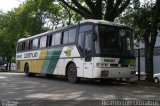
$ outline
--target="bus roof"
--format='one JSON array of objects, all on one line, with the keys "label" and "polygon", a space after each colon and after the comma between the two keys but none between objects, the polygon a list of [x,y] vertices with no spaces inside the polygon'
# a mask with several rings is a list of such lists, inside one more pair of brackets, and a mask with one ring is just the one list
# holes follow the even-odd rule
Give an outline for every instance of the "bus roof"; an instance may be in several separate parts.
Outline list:
[{"label": "bus roof", "polygon": [[22,38],[17,41],[19,42],[30,39],[38,37],[44,35],[49,34],[55,31],[56,30],[52,30],[42,33],[32,36],[26,38]]},{"label": "bus roof", "polygon": [[102,24],[109,25],[120,26],[123,27],[121,26],[126,26],[126,25],[118,23],[111,22],[111,21],[102,20],[90,19],[86,19],[88,20],[84,20],[79,23],[87,23],[88,22],[98,24]]},{"label": "bus roof", "polygon": [[[88,19],[86,20],[84,20],[79,22],[80,24],[87,23],[92,23],[99,24],[110,25],[122,27],[126,27],[126,25],[112,22],[104,20]],[[42,36],[42,35],[46,35],[52,33],[53,33],[60,30],[61,29],[57,29],[55,30],[51,30],[43,33],[37,34],[37,35],[25,38],[22,38],[17,41],[19,42],[30,39]],[[74,25],[68,25],[70,26],[62,27],[62,29],[64,29],[68,27],[69,27]],[[76,25],[79,23],[75,24]]]}]

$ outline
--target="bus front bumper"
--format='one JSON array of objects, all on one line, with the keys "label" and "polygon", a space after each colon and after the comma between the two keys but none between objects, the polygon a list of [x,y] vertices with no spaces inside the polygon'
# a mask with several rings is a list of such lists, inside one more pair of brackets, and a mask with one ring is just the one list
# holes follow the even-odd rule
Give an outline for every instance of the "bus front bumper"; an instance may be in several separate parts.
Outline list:
[{"label": "bus front bumper", "polygon": [[136,70],[135,69],[127,68],[94,68],[93,71],[93,78],[127,78],[134,77],[136,72]]}]

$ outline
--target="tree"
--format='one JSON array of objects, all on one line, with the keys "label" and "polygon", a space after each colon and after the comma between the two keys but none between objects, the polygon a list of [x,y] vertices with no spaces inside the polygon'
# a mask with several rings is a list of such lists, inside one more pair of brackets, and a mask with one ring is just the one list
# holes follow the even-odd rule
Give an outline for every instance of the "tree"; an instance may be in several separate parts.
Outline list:
[{"label": "tree", "polygon": [[15,53],[16,44],[18,36],[20,33],[21,32],[20,29],[19,24],[18,26],[16,16],[14,11],[6,13],[3,13],[0,17],[0,21],[1,19],[0,24],[0,48],[1,46],[0,51],[0,55],[5,57],[8,59],[5,61],[10,63],[11,62],[11,58],[14,56],[15,56],[16,51]]},{"label": "tree", "polygon": [[145,63],[146,75],[147,73],[146,77],[146,80],[149,81],[153,81],[153,56],[154,48],[157,36],[158,23],[159,25],[160,23],[160,0],[156,0],[156,2],[154,6],[151,11],[152,12],[151,21],[151,25],[147,25],[149,26],[147,27],[144,35],[145,45]]},{"label": "tree", "polygon": [[[114,21],[114,19],[118,17],[126,8],[130,3],[131,0],[58,0],[58,1],[72,10],[76,12],[82,16],[83,17],[87,19],[102,19],[110,21]],[[73,5],[72,6],[70,2],[72,2]]]},{"label": "tree", "polygon": [[29,36],[27,35],[33,36],[33,35],[47,31],[49,29],[44,28],[44,17],[43,19],[44,14],[41,10],[40,12],[40,8],[38,2],[37,4],[37,0],[29,0],[27,1],[19,6],[19,7],[15,9],[15,13],[19,22],[18,23],[21,27],[21,29],[26,33],[22,36],[26,37],[26,35]]},{"label": "tree", "polygon": [[[44,32],[50,29],[54,29],[58,24],[63,24],[61,23],[68,25],[66,24],[74,22],[77,20],[81,19],[81,17],[70,10],[68,10],[70,13],[70,19],[69,17],[70,22],[68,21],[66,20],[68,16],[66,9],[62,8],[62,6],[54,2],[55,0],[28,0],[22,4],[17,8],[13,9],[13,10],[6,13],[2,13],[4,12],[0,11],[0,56],[4,56],[7,57],[7,61],[5,62],[9,63],[15,58],[16,50],[16,44],[18,40],[18,39],[30,36]],[[48,23],[52,23],[52,26],[47,26]]]},{"label": "tree", "polygon": [[124,23],[129,26],[134,30],[134,38],[138,40],[138,41],[142,41],[144,40],[144,36],[143,35],[144,31],[148,25],[151,21],[151,12],[152,4],[150,2],[141,4],[141,7],[139,3],[135,3],[134,1],[134,3],[128,6],[125,12],[126,13],[122,13],[124,14],[120,16],[117,21],[121,23]]},{"label": "tree", "polygon": [[[44,28],[50,29],[54,29],[58,26],[61,25],[63,26],[71,24],[80,20],[81,20],[81,16],[69,9],[64,5],[60,5],[57,1],[57,0],[27,0],[26,3],[25,2],[23,6],[24,8],[22,12],[25,12],[22,14],[26,14],[27,16],[23,18],[26,20],[30,19],[33,20],[29,17],[32,16],[32,18],[39,19],[41,23],[42,24],[37,26],[38,29],[38,26],[40,26]],[[21,8],[20,10],[22,10]],[[24,22],[23,20],[22,22]],[[35,22],[34,20],[33,22]],[[28,14],[30,15],[27,15]]]},{"label": "tree", "polygon": [[146,3],[141,6],[135,6],[134,8],[130,6],[127,10],[127,12],[120,18],[121,22],[125,23],[131,26],[134,30],[135,34],[135,38],[141,40],[143,40],[145,44],[145,70],[147,75],[146,76],[146,80],[149,81],[153,81],[153,53],[156,40],[157,35],[158,23],[160,23],[160,5],[159,0],[157,0],[155,4],[154,4],[151,2]]}]

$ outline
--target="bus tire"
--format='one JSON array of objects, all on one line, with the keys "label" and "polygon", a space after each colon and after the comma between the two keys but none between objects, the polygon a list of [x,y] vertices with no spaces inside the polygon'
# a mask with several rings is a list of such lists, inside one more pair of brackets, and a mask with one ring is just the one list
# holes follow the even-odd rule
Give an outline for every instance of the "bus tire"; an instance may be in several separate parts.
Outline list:
[{"label": "bus tire", "polygon": [[29,70],[29,65],[27,63],[24,68],[25,76],[30,77],[34,77],[36,75],[34,73],[30,73]]},{"label": "bus tire", "polygon": [[75,64],[71,63],[68,67],[67,71],[67,75],[69,82],[74,83],[78,83],[79,79],[77,76],[77,69]]}]

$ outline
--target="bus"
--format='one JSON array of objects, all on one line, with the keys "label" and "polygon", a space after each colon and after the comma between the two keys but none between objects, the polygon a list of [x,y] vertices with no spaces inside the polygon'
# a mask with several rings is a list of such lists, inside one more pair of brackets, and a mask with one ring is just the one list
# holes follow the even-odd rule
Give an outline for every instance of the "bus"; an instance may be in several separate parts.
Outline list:
[{"label": "bus", "polygon": [[105,79],[124,78],[128,79],[135,75],[136,71],[135,66],[135,60],[133,44],[133,33],[132,29],[122,24],[119,24],[103,20],[88,19],[80,22],[76,24],[57,29],[26,38],[19,39],[17,43],[16,57],[17,71],[24,72],[26,76],[35,76],[35,74],[58,75],[62,76],[66,76],[71,83],[77,83],[80,78],[98,79],[102,80]]}]

